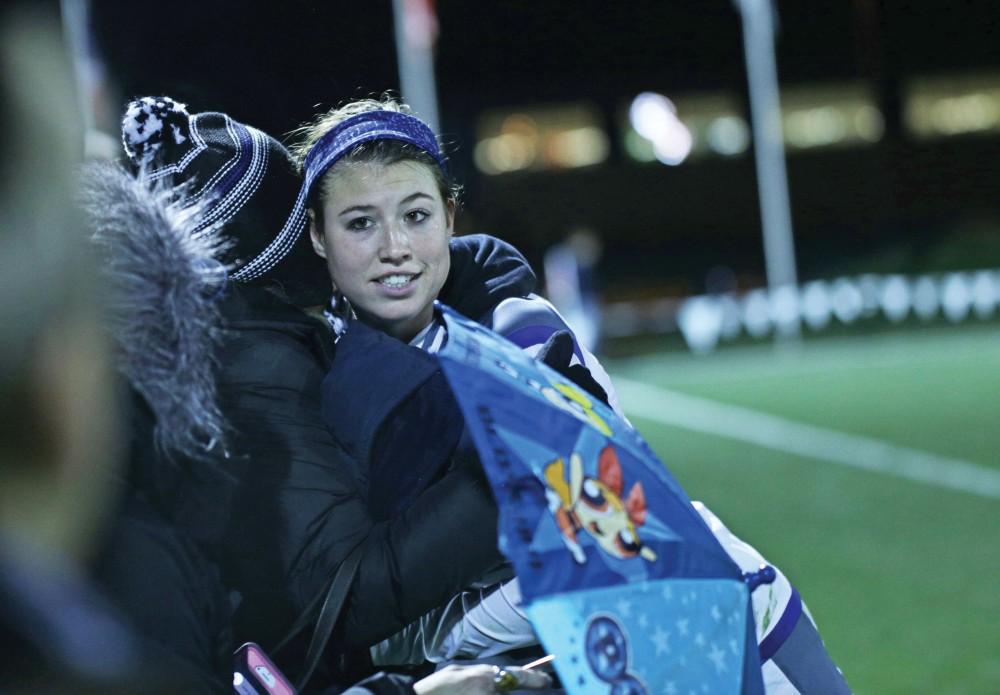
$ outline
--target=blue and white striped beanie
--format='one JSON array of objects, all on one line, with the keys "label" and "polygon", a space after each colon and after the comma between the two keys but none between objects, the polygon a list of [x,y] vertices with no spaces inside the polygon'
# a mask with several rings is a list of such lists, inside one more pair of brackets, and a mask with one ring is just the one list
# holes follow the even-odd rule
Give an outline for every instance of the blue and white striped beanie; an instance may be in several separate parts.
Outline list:
[{"label": "blue and white striped beanie", "polygon": [[301,184],[287,149],[270,135],[215,111],[190,115],[184,105],[168,97],[143,97],[129,103],[122,121],[122,141],[129,160],[151,182],[168,176],[173,185],[187,184],[185,203],[204,202],[204,212],[198,228],[223,223],[223,234],[234,242],[224,261],[232,267],[230,278],[236,282],[252,284],[279,283],[290,299],[301,306],[321,305],[331,296],[330,282],[324,263],[312,250],[309,238],[306,211],[298,201]]}]

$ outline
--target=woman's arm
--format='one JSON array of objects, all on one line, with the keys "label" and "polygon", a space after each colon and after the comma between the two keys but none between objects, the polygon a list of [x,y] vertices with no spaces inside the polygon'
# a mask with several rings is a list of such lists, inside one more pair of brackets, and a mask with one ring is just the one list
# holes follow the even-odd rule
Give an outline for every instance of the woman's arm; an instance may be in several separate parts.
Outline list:
[{"label": "woman's arm", "polygon": [[610,378],[596,357],[580,344],[571,328],[551,303],[539,296],[533,295],[504,299],[485,318],[484,323],[532,356],[536,355],[553,335],[560,331],[567,331],[573,339],[573,354],[570,365],[583,365],[606,393],[609,406],[621,417],[625,419],[618,397]]}]

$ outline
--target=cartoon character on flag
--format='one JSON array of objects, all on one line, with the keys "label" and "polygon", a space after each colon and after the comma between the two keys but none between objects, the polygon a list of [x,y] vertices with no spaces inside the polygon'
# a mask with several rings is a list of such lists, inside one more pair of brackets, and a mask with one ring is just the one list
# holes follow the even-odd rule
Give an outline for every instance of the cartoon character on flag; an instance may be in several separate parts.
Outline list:
[{"label": "cartoon character on flag", "polygon": [[557,656],[553,664],[567,692],[628,694],[685,692],[763,693],[748,587],[741,573],[693,508],[687,496],[637,432],[605,406],[504,339],[442,306],[449,340],[438,355],[475,442],[499,506],[499,547],[518,573],[526,611],[544,648]]}]

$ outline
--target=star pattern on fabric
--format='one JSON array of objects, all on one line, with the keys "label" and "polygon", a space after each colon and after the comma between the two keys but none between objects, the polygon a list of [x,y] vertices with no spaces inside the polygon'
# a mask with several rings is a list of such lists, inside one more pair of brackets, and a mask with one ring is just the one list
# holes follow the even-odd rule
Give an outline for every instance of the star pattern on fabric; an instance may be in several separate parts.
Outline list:
[{"label": "star pattern on fabric", "polygon": [[657,656],[664,654],[669,654],[671,650],[669,642],[670,633],[664,630],[661,626],[657,625],[653,633],[650,637],[655,647]]},{"label": "star pattern on fabric", "polygon": [[713,643],[707,657],[714,665],[717,673],[721,673],[727,670],[727,666],[725,662],[725,652],[719,649],[717,645]]},{"label": "star pattern on fabric", "polygon": [[713,619],[717,622],[721,621],[722,617],[722,614],[718,606],[719,605],[713,605],[710,610],[710,614]]}]

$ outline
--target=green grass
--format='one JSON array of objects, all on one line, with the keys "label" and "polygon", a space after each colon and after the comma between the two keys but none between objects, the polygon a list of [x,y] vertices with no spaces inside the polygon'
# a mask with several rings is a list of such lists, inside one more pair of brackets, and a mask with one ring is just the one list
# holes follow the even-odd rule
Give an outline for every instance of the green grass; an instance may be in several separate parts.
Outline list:
[{"label": "green grass", "polygon": [[[984,498],[636,419],[636,424],[694,499],[703,499],[733,530],[751,542],[792,578],[810,607],[830,651],[857,693],[1000,693],[1000,500]],[[1000,469],[1000,330],[994,324],[967,327],[914,330],[864,337],[807,340],[796,348],[779,350],[769,345],[735,348],[705,357],[677,354],[652,355],[607,363],[612,376],[620,376],[837,430]]]}]

